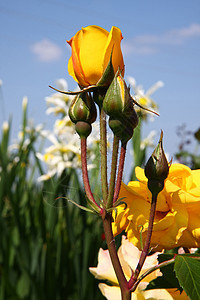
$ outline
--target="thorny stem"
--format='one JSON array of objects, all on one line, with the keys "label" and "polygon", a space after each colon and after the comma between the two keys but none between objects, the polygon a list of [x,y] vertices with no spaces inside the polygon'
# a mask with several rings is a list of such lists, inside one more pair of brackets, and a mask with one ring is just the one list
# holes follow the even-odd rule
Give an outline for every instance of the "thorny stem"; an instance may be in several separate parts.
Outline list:
[{"label": "thorny stem", "polygon": [[106,207],[108,208],[112,207],[113,203],[113,199],[115,187],[115,180],[117,167],[118,151],[119,145],[119,141],[118,137],[115,136],[117,135],[114,135],[113,142],[112,160],[111,167],[111,173],[110,177],[109,190],[107,202]]},{"label": "thorny stem", "polygon": [[103,108],[100,108],[100,142],[101,160],[101,176],[102,192],[104,204],[106,204],[108,192],[107,175],[107,141],[106,122],[106,116],[104,111]]},{"label": "thorny stem", "polygon": [[131,290],[134,291],[140,282],[147,276],[156,270],[168,265],[172,264],[172,262],[173,264],[177,255],[176,253],[172,259],[171,259],[158,264],[155,266],[154,266],[146,271],[146,272],[141,275],[134,284]]},{"label": "thorny stem", "polygon": [[109,212],[108,214],[106,211],[102,214],[102,218],[105,236],[109,252],[113,267],[115,271],[119,284],[121,291],[122,300],[131,300],[131,293],[129,289],[128,283],[126,279],[120,263],[116,248],[114,236],[113,238],[112,225],[111,226],[112,221],[112,216]]},{"label": "thorny stem", "polygon": [[102,209],[96,202],[93,195],[90,187],[88,174],[87,165],[87,142],[86,138],[81,138],[81,158],[82,174],[85,191],[88,198],[91,201],[102,211]]},{"label": "thorny stem", "polygon": [[[140,282],[147,276],[153,272],[159,269],[161,269],[161,268],[171,264],[174,263],[177,256],[181,256],[182,254],[181,255],[175,254],[174,253],[174,257],[168,260],[162,262],[154,266],[149,269],[144,273],[140,276],[134,284],[131,290],[134,291]],[[193,256],[194,259],[196,259],[200,260],[200,258],[198,255],[197,257]]]},{"label": "thorny stem", "polygon": [[118,171],[117,179],[114,195],[113,203],[115,203],[119,195],[119,193],[121,185],[122,178],[124,166],[126,151],[127,141],[126,143],[122,143],[121,146],[121,150],[119,162]]},{"label": "thorny stem", "polygon": [[[134,283],[136,282],[140,272],[142,268],[146,258],[149,252],[150,243],[152,234],[154,218],[155,216],[156,205],[157,199],[157,195],[152,195],[151,207],[150,211],[149,222],[146,239],[145,244],[143,249],[137,266],[135,271],[131,277],[129,281],[129,289],[130,287],[133,292],[136,289],[137,285],[135,287]],[[133,287],[134,285],[134,289]]]}]

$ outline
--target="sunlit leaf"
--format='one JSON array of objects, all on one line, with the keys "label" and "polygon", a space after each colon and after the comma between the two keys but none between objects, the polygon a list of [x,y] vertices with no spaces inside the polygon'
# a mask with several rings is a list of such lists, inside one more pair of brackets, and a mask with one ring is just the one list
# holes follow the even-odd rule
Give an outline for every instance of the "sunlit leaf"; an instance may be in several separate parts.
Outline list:
[{"label": "sunlit leaf", "polygon": [[195,300],[200,299],[200,261],[190,257],[184,256],[180,256],[180,255],[176,257],[175,262],[174,268],[175,272],[180,284],[182,287],[186,292],[190,298],[191,300]]}]

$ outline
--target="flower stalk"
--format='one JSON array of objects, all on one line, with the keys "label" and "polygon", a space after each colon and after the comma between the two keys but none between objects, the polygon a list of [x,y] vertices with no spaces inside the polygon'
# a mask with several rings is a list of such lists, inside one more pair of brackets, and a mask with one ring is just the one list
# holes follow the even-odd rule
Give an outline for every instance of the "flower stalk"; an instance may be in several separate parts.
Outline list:
[{"label": "flower stalk", "polygon": [[126,150],[127,142],[125,142],[121,144],[121,149],[119,161],[118,173],[117,177],[117,181],[116,183],[114,195],[113,202],[114,203],[116,202],[118,198],[121,185],[123,173],[125,160],[126,152]]},{"label": "flower stalk", "polygon": [[119,140],[117,136],[115,135],[114,134],[113,143],[112,156],[111,171],[109,187],[109,190],[107,202],[107,208],[111,208],[113,204],[114,200],[113,200],[115,188],[115,180],[117,168],[118,151],[119,147]]},{"label": "flower stalk", "polygon": [[103,109],[104,108],[100,108],[100,143],[101,161],[101,177],[102,193],[104,205],[106,205],[106,202],[108,194],[108,190],[107,173],[107,140],[106,121],[106,115]]},{"label": "flower stalk", "polygon": [[81,140],[81,158],[82,174],[85,191],[87,196],[89,200],[95,204],[99,209],[101,212],[102,210],[95,200],[92,192],[91,189],[89,181],[87,166],[87,139],[84,137],[82,137]]},{"label": "flower stalk", "polygon": [[112,227],[111,222],[112,224],[112,215],[104,210],[104,214],[102,216],[103,225],[104,229],[105,236],[110,256],[119,284],[121,290],[121,294],[122,300],[130,300],[131,298],[131,293],[129,289],[128,283],[126,279],[120,262],[117,253],[114,236],[113,237]]},{"label": "flower stalk", "polygon": [[153,195],[152,197],[150,213],[149,218],[149,223],[148,227],[147,234],[144,247],[140,256],[140,258],[134,273],[132,275],[129,281],[129,287],[131,288],[132,292],[134,291],[139,283],[139,281],[137,285],[135,284],[142,268],[145,262],[146,258],[149,253],[149,251],[151,239],[153,227],[153,225],[155,214],[156,209],[157,195]]}]

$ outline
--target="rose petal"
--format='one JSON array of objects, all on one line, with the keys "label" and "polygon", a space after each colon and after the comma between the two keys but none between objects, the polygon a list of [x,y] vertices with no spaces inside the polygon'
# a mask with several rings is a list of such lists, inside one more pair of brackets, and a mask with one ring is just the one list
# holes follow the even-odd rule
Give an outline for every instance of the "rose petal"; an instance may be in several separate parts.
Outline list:
[{"label": "rose petal", "polygon": [[106,44],[104,50],[104,56],[103,69],[105,70],[108,64],[110,59],[111,53],[112,51],[112,62],[114,69],[115,74],[118,70],[119,67],[122,72],[122,77],[124,74],[124,63],[122,54],[121,49],[121,40],[123,39],[121,31],[119,28],[113,26],[108,36]]},{"label": "rose petal", "polygon": [[101,77],[103,72],[104,49],[107,39],[109,32],[104,29],[100,27],[96,26],[89,26],[87,27],[82,29],[83,39],[82,37],[79,58],[81,62],[83,72],[85,77],[90,84],[90,85],[95,84],[96,84]]}]

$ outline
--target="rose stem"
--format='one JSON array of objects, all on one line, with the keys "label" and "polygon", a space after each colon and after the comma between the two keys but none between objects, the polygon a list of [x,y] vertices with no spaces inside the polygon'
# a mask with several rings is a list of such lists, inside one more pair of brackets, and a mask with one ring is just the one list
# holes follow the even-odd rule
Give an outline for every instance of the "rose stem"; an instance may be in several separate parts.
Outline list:
[{"label": "rose stem", "polygon": [[126,148],[127,142],[125,143],[122,142],[121,145],[121,149],[119,163],[117,179],[115,190],[114,196],[113,203],[115,203],[119,195],[119,193],[121,185],[122,178],[124,166],[126,152]]},{"label": "rose stem", "polygon": [[[128,283],[126,279],[121,265],[119,259],[112,230],[112,214],[107,212],[105,208],[102,214],[102,218],[105,236],[106,241],[110,256],[119,284],[121,290],[122,300],[131,300],[131,294],[128,288]],[[108,195],[107,174],[107,147],[106,124],[106,117],[104,112],[101,107],[100,116],[100,136],[101,158],[101,175],[102,189],[103,199],[105,207],[107,206]],[[112,159],[112,166],[114,170],[114,160],[116,160],[116,153],[114,153]],[[117,140],[115,138],[112,145],[116,144]],[[111,176],[114,176],[114,172],[117,172],[112,170]],[[110,190],[110,198],[111,194],[115,192]],[[111,198],[111,206],[113,200]],[[114,151],[116,152],[116,148]],[[113,188],[114,190],[114,185]]]},{"label": "rose stem", "polygon": [[157,198],[157,194],[155,195],[156,194],[152,195],[151,207],[150,212],[148,229],[146,239],[145,244],[143,249],[137,266],[135,271],[131,277],[129,281],[129,288],[131,288],[133,292],[136,289],[136,287],[135,286],[134,290],[132,288],[137,279],[142,268],[146,258],[149,252],[150,243],[152,234],[153,225],[155,214]]},{"label": "rose stem", "polygon": [[105,206],[106,204],[108,192],[107,175],[107,141],[106,122],[106,116],[104,111],[102,107],[100,110],[100,143],[101,161],[101,175],[102,193],[103,199]]},{"label": "rose stem", "polygon": [[102,209],[96,202],[93,195],[90,187],[88,174],[87,165],[87,139],[85,137],[81,137],[81,158],[82,174],[85,191],[88,198],[91,201],[102,211]]},{"label": "rose stem", "polygon": [[109,186],[109,190],[107,202],[107,206],[105,207],[109,208],[113,206],[113,199],[115,188],[115,182],[117,166],[118,153],[119,145],[119,140],[117,136],[115,135],[114,134],[113,142],[112,159],[111,168],[111,172]]},{"label": "rose stem", "polygon": [[130,300],[131,298],[131,292],[129,291],[129,287],[120,263],[116,248],[115,241],[113,236],[112,227],[111,222],[112,224],[112,215],[109,213],[106,212],[106,210],[102,216],[104,231],[107,244],[109,252],[113,267],[115,271],[119,284],[121,290],[122,300]]},{"label": "rose stem", "polygon": [[140,282],[147,276],[158,269],[162,268],[163,267],[171,264],[174,263],[175,259],[177,255],[176,253],[173,258],[169,260],[162,262],[154,266],[149,269],[144,273],[140,276],[134,284],[131,290],[134,291]]}]

